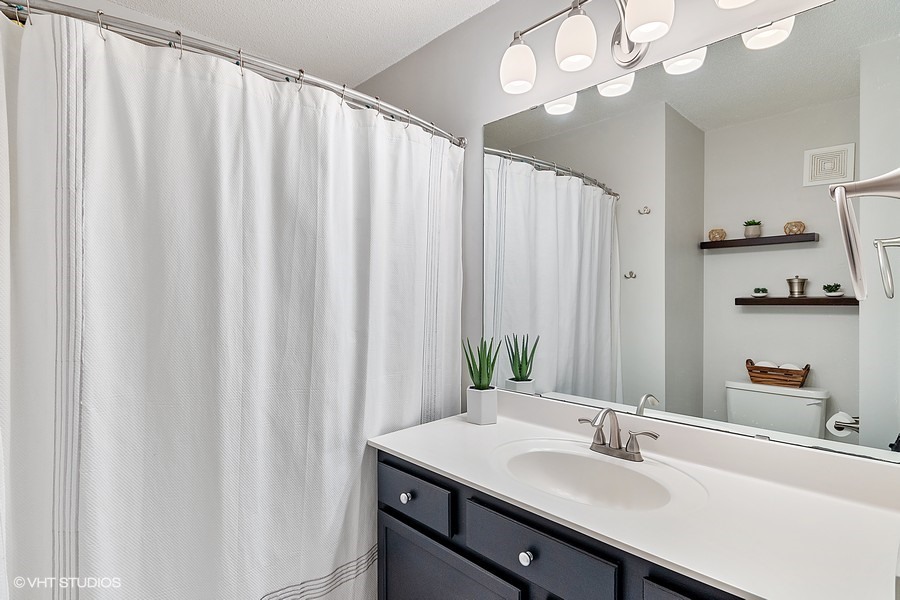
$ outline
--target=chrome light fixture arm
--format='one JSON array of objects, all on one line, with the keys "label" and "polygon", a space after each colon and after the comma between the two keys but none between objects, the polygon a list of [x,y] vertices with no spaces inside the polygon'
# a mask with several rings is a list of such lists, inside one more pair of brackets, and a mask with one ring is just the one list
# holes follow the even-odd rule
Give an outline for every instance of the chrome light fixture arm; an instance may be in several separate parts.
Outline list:
[{"label": "chrome light fixture arm", "polygon": [[619,22],[613,34],[611,42],[611,51],[613,59],[618,66],[627,69],[638,65],[648,52],[650,45],[649,43],[637,43],[630,40],[625,29],[625,13],[627,0],[613,0],[619,13]]}]

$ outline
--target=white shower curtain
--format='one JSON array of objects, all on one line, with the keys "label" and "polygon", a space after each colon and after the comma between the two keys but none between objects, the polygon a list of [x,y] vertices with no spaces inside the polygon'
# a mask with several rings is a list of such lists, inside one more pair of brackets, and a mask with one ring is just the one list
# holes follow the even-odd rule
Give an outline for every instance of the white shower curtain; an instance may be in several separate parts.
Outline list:
[{"label": "white shower curtain", "polygon": [[461,213],[462,150],[416,127],[386,121],[373,110],[353,110],[333,94],[310,86],[271,82],[226,61],[141,45],[82,22],[55,16],[36,16],[21,45],[19,107],[10,122],[19,126],[12,251],[13,362],[22,369],[12,377],[12,453],[9,576],[98,578],[82,590],[26,586],[27,598],[250,599],[375,598],[375,464],[364,442],[371,436],[457,412],[460,385]]},{"label": "white shower curtain", "polygon": [[[485,240],[484,327],[487,337],[529,333],[532,341],[540,334],[533,375],[537,393],[558,392],[621,403],[621,372],[619,358],[619,270],[615,199],[598,187],[585,185],[581,179],[536,169],[530,165],[492,155],[484,155]],[[511,376],[508,362],[502,349],[495,384]]]},{"label": "white shower curtain", "polygon": [[9,537],[8,531],[10,456],[11,377],[12,363],[10,354],[11,334],[11,262],[10,258],[11,242],[11,200],[13,188],[11,176],[14,171],[11,149],[15,132],[10,127],[10,117],[15,114],[18,78],[19,48],[21,44],[22,28],[10,23],[2,29],[3,34],[0,38],[0,600],[9,599],[8,560],[7,541]]}]

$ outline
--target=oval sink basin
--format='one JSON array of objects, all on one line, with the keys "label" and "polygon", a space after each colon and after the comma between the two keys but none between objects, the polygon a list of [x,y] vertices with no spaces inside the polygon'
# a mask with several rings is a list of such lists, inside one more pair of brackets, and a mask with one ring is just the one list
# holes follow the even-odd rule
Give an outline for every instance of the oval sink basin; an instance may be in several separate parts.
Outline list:
[{"label": "oval sink basin", "polygon": [[620,510],[645,511],[684,508],[701,505],[706,500],[706,491],[695,479],[673,467],[646,457],[643,462],[635,463],[597,453],[590,450],[587,443],[568,440],[531,439],[509,443],[497,448],[492,458],[495,466],[519,481],[545,493],[578,503]]}]

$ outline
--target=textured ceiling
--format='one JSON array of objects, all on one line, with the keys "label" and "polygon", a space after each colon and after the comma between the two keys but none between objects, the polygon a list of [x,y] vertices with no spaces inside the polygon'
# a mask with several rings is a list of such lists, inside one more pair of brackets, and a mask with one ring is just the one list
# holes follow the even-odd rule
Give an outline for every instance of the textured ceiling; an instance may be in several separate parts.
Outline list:
[{"label": "textured ceiling", "polygon": [[498,0],[343,0],[339,2],[320,0],[265,0],[253,3],[239,0],[111,0],[116,4],[171,23],[173,28],[193,32],[230,47],[243,48],[246,52],[293,67],[302,68],[311,74],[351,86],[355,86],[392,65],[452,28],[494,4]]},{"label": "textured ceiling", "polygon": [[833,3],[798,15],[791,37],[784,43],[768,50],[752,51],[745,49],[739,36],[711,46],[704,66],[694,73],[678,76],[667,75],[661,65],[653,65],[638,72],[632,92],[617,98],[602,98],[593,87],[580,91],[575,110],[567,115],[551,116],[540,106],[485,126],[485,146],[507,149],[621,115],[645,104],[665,101],[702,130],[707,131],[856,95],[859,89],[859,47],[900,35],[900,8],[897,0],[838,0]]}]

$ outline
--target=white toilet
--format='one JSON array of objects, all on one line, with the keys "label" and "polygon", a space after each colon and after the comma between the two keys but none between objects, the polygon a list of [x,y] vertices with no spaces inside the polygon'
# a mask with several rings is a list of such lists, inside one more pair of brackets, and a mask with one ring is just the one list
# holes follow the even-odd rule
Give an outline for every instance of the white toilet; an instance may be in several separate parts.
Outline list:
[{"label": "white toilet", "polygon": [[819,438],[823,437],[826,418],[826,403],[831,394],[827,390],[814,388],[796,388],[726,381],[726,416],[727,422],[766,429]]}]

